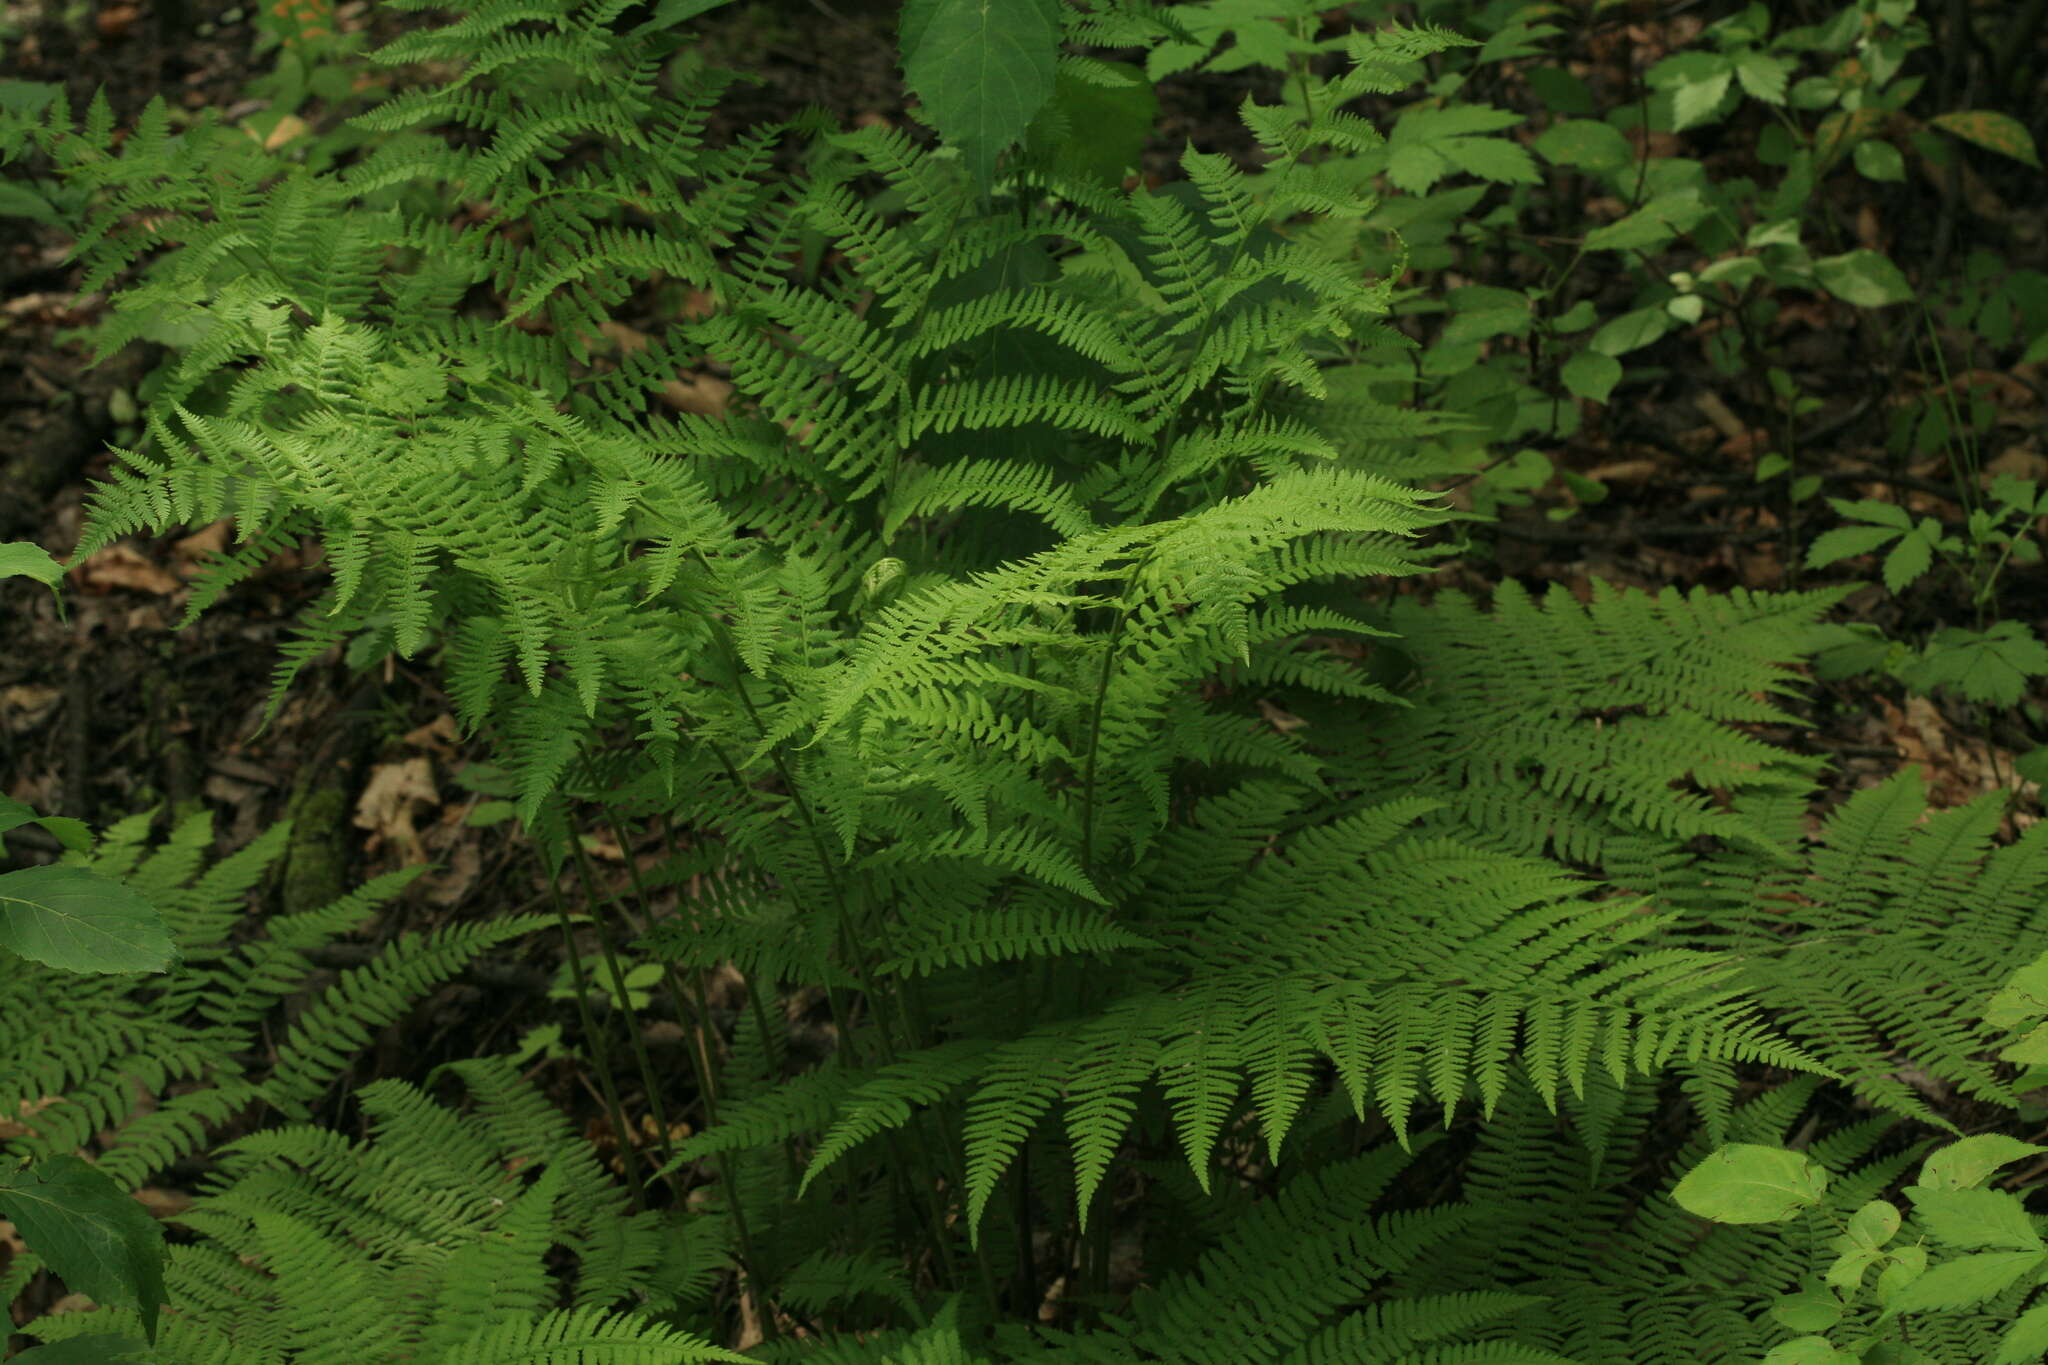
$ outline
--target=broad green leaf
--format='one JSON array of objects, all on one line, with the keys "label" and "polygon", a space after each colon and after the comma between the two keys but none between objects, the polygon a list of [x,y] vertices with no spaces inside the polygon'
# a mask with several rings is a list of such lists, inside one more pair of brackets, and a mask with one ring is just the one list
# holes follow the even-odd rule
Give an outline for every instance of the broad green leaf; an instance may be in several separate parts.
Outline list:
[{"label": "broad green leaf", "polygon": [[1928,120],[1929,124],[1977,145],[2039,169],[2041,163],[2031,135],[2025,126],[2008,115],[1988,110],[1966,110],[1939,115]]},{"label": "broad green leaf", "polygon": [[165,1255],[161,1228],[140,1204],[97,1167],[73,1155],[56,1155],[0,1178],[0,1214],[14,1222],[23,1239],[73,1291],[83,1293],[102,1305],[132,1306],[140,1310],[146,1336],[154,1344],[159,1312],[166,1300],[163,1278]]},{"label": "broad green leaf", "polygon": [[2033,962],[2020,969],[1991,998],[1984,1016],[1987,1023],[1996,1028],[2014,1028],[2029,1020],[2036,1020],[2048,1015],[2048,954],[2044,954]]},{"label": "broad green leaf", "polygon": [[[2022,1066],[2034,1066],[2048,1064],[2048,1024],[2043,1024],[2033,1029],[2016,1042],[2001,1050],[1999,1054],[2000,1058]],[[2041,781],[2023,772],[2022,776],[2028,776],[2028,780]],[[2021,765],[2015,763],[2016,770]]]},{"label": "broad green leaf", "polygon": [[178,960],[178,953],[157,910],[141,893],[124,883],[77,866],[41,866],[0,874],[0,947],[61,970],[104,973],[109,972],[166,971]]},{"label": "broad green leaf", "polygon": [[1560,377],[1569,391],[1576,395],[1604,404],[1624,373],[1620,362],[1612,356],[1593,351],[1582,351],[1573,355],[1562,367]]},{"label": "broad green leaf", "polygon": [[1055,89],[1061,11],[1057,0],[915,0],[903,10],[900,33],[906,85],[920,98],[927,118],[944,140],[959,147],[978,189],[985,193],[993,182],[995,164],[1001,152],[1017,142]]},{"label": "broad green leaf", "polygon": [[2048,1262],[2048,1252],[1999,1251],[1973,1254],[1934,1266],[1913,1283],[1898,1293],[1886,1306],[1884,1315],[1970,1307],[1987,1301]]},{"label": "broad green leaf", "polygon": [[1839,1289],[1853,1294],[1858,1288],[1867,1269],[1885,1254],[1880,1250],[1873,1248],[1863,1248],[1843,1252],[1829,1267],[1825,1275],[1826,1283]]},{"label": "broad green leaf", "polygon": [[1866,139],[1855,144],[1853,159],[1858,172],[1868,179],[1880,181],[1902,181],[1905,177],[1904,160],[1897,147],[1888,142],[1875,139]]},{"label": "broad green leaf", "polygon": [[1890,1262],[1881,1271],[1874,1287],[1874,1294],[1879,1305],[1887,1305],[1901,1292],[1925,1273],[1929,1260],[1926,1244],[1915,1243],[1898,1249],[1891,1256]]},{"label": "broad green leaf", "polygon": [[1769,1310],[1769,1315],[1788,1329],[1797,1332],[1824,1332],[1836,1325],[1843,1317],[1843,1303],[1819,1284],[1810,1284],[1808,1288],[1798,1293],[1780,1296]]},{"label": "broad green leaf", "polygon": [[1816,276],[1824,287],[1835,296],[1859,307],[1874,308],[1911,300],[1914,296],[1913,289],[1897,266],[1881,253],[1864,247],[1837,256],[1818,258],[1813,263]]},{"label": "broad green leaf", "polygon": [[24,576],[33,578],[53,588],[58,586],[66,571],[63,566],[39,546],[25,542],[0,542],[0,577]]},{"label": "broad green leaf", "polygon": [[1633,250],[1660,247],[1698,221],[1708,210],[1695,189],[1682,189],[1658,196],[1623,218],[1587,233],[1583,242],[1586,250]]},{"label": "broad green leaf", "polygon": [[1589,327],[1597,318],[1596,308],[1590,300],[1582,299],[1551,321],[1552,330],[1559,333],[1574,333]]},{"label": "broad green leaf", "polygon": [[1590,351],[1610,356],[1618,356],[1654,342],[1673,327],[1673,321],[1662,307],[1636,309],[1608,321],[1594,335],[1587,344]]},{"label": "broad green leaf", "polygon": [[1858,1247],[1869,1248],[1882,1247],[1896,1234],[1901,1225],[1901,1214],[1896,1206],[1885,1200],[1872,1200],[1860,1208],[1850,1219],[1847,1226],[1847,1235]]},{"label": "broad green leaf", "polygon": [[1596,172],[1612,169],[1631,163],[1634,158],[1630,145],[1622,133],[1607,123],[1589,119],[1570,119],[1555,124],[1534,139],[1535,150],[1551,163]]},{"label": "broad green leaf", "polygon": [[2018,1198],[2007,1192],[1981,1188],[1943,1189],[1914,1186],[1905,1191],[1914,1202],[1917,1220],[1935,1238],[1948,1247],[1971,1250],[1990,1249],[2025,1251],[2048,1251]]},{"label": "broad green leaf", "polygon": [[1992,1365],[2036,1365],[2048,1350],[2048,1304],[2041,1304],[2028,1310],[2015,1319],[2006,1331]]},{"label": "broad green leaf", "polygon": [[1695,1215],[1718,1222],[1736,1224],[1780,1222],[1819,1202],[1828,1184],[1827,1172],[1803,1153],[1755,1144],[1733,1143],[1719,1148],[1688,1173],[1672,1191],[1677,1202]]},{"label": "broad green leaf", "polygon": [[1765,269],[1763,262],[1752,256],[1733,256],[1713,263],[1698,273],[1697,282],[1701,285],[1719,284],[1732,288],[1739,288],[1763,273]]},{"label": "broad green leaf", "polygon": [[2028,1156],[2048,1152],[2046,1148],[2000,1134],[1982,1134],[1961,1139],[1931,1154],[1923,1164],[1918,1185],[1932,1190],[1954,1190],[1975,1188],[1999,1167]]}]

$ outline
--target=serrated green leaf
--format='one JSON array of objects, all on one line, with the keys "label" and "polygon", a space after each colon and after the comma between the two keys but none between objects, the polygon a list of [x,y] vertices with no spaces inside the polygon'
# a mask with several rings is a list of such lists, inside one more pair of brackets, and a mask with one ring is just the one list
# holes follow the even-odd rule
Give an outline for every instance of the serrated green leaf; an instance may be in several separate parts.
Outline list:
[{"label": "serrated green leaf", "polygon": [[1815,569],[1858,555],[1867,555],[1897,537],[1899,533],[1889,526],[1837,526],[1820,533],[1806,548],[1806,568]]},{"label": "serrated green leaf", "polygon": [[1589,119],[1572,119],[1556,123],[1534,139],[1535,150],[1551,163],[1594,172],[1607,170],[1630,164],[1634,158],[1630,145],[1622,133],[1607,123]]},{"label": "serrated green leaf", "polygon": [[1913,525],[1911,514],[1895,504],[1875,499],[1853,500],[1828,498],[1829,505],[1840,515],[1850,519],[1907,530]]},{"label": "serrated green leaf", "polygon": [[1947,685],[1959,689],[1968,700],[2003,706],[2015,705],[2025,693],[2030,678],[2048,675],[2048,650],[2019,620],[1998,621],[1982,632],[1958,627],[1938,631],[1917,660],[1900,675],[1909,685],[1923,692]]},{"label": "serrated green leaf", "polygon": [[1673,88],[1673,131],[1682,131],[1705,122],[1712,117],[1728,90],[1731,82],[1731,72],[1724,71],[1700,81],[1683,83]]},{"label": "serrated green leaf", "polygon": [[75,1155],[54,1155],[0,1178],[0,1214],[13,1221],[24,1240],[73,1289],[104,1305],[131,1306],[140,1310],[147,1338],[154,1344],[159,1313],[166,1300],[163,1273],[165,1254],[161,1230],[149,1213],[106,1174]]},{"label": "serrated green leaf", "polygon": [[1982,1188],[1945,1189],[1917,1186],[1907,1188],[1907,1196],[1913,1200],[1918,1221],[1937,1241],[1954,1248],[2029,1251],[2048,1251],[2018,1199],[2010,1193]]},{"label": "serrated green leaf", "polygon": [[1737,76],[1743,88],[1753,97],[1774,104],[1786,103],[1787,86],[1793,65],[1787,60],[1756,49],[1749,49],[1736,54],[1733,59]]},{"label": "serrated green leaf", "polygon": [[178,961],[177,950],[157,910],[141,893],[124,883],[77,866],[42,866],[0,874],[0,947],[61,970],[92,973],[166,971]]},{"label": "serrated green leaf", "polygon": [[1503,138],[1487,137],[1459,137],[1443,139],[1431,144],[1438,154],[1464,172],[1494,183],[1533,184],[1540,182],[1541,176],[1530,153],[1519,144]]},{"label": "serrated green leaf", "polygon": [[2048,1304],[2042,1304],[2028,1310],[2015,1319],[2008,1328],[1993,1359],[1993,1365],[2036,1365],[2048,1351]]},{"label": "serrated green leaf", "polygon": [[1964,1308],[1980,1304],[2004,1291],[2023,1277],[2048,1263],[2048,1252],[2003,1251],[1971,1254],[1934,1266],[1895,1296],[1886,1307],[1886,1317],[1899,1313]]},{"label": "serrated green leaf", "polygon": [[1933,542],[1923,527],[1903,537],[1886,558],[1883,568],[1883,577],[1888,591],[1896,595],[1920,577],[1931,567],[1934,550]]},{"label": "serrated green leaf", "polygon": [[1416,144],[1389,148],[1386,172],[1388,180],[1398,188],[1410,194],[1423,194],[1452,170],[1449,163],[1428,146]]}]

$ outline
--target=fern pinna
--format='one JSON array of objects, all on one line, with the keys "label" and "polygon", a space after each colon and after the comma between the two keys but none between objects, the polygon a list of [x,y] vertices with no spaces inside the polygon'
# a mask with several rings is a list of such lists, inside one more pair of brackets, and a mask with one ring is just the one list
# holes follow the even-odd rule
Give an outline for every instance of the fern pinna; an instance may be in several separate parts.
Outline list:
[{"label": "fern pinna", "polygon": [[[1810,1007],[1814,985],[1878,965],[1819,967],[1758,906],[1827,860],[1785,829],[1817,768],[1755,738],[1831,595],[1699,597],[1395,598],[1451,512],[1419,486],[1453,423],[1378,403],[1368,377],[1410,344],[1352,258],[1372,198],[1350,159],[1379,144],[1352,101],[1412,85],[1421,59],[1463,39],[1426,27],[1349,35],[1334,74],[1302,69],[1284,104],[1244,103],[1259,169],[1187,148],[1177,183],[1126,188],[1065,156],[1054,116],[1000,162],[883,126],[838,133],[813,112],[711,148],[706,120],[728,80],[622,1],[493,0],[376,54],[433,75],[353,121],[361,155],[334,166],[295,163],[203,118],[175,138],[159,105],[116,150],[104,102],[78,131],[54,108],[40,144],[98,196],[80,235],[92,285],[124,278],[101,350],[148,338],[175,350],[149,383],[147,437],[96,495],[83,552],[130,532],[232,515],[241,544],[209,567],[198,611],[299,535],[321,538],[334,578],[279,665],[278,688],[338,644],[353,667],[430,654],[463,726],[496,746],[523,826],[551,874],[583,865],[580,824],[593,813],[668,850],[632,881],[660,921],[640,935],[693,1015],[696,1130],[661,1171],[688,1200],[611,1225],[601,1177],[490,1062],[466,1068],[489,1138],[402,1086],[363,1091],[418,1172],[301,1127],[245,1140],[196,1226],[218,1245],[179,1259],[189,1294],[280,1358],[324,1359],[356,1341],[295,1317],[293,1295],[343,1276],[391,1359],[728,1358],[663,1331],[743,1338],[755,1359],[1407,1362],[1655,1360],[1694,1320],[1630,1326],[1666,1292],[1719,1322],[1746,1303],[1655,1201],[1632,1206],[1623,1156],[1663,1103],[1728,1133],[1840,1076],[1866,1101],[1911,1109],[1871,1068],[1886,1046],[1933,1043],[1959,1080],[1994,1091],[1947,1005]],[[1984,812],[1959,815],[1877,884],[1811,906],[1817,935],[1917,922],[1978,878],[2000,888],[1972,961],[2033,914],[2039,842],[1984,858]],[[1172,10],[1125,0],[1079,8],[1029,0],[1076,49],[1186,41]],[[704,291],[710,314],[621,336],[611,313],[656,279]],[[610,1268],[565,1305],[535,1278],[550,1236]],[[700,363],[730,375],[734,399],[718,414],[670,413],[662,389]],[[1656,1272],[1558,1248],[1614,1236],[1658,1259]],[[1082,85],[1128,78],[1066,49],[1046,60]],[[736,1008],[710,1009],[702,974],[736,967]],[[1840,817],[1851,844],[1894,816],[1857,805]],[[1812,1077],[1740,1105],[1748,1077]],[[498,1165],[548,1155],[516,1193]]]}]

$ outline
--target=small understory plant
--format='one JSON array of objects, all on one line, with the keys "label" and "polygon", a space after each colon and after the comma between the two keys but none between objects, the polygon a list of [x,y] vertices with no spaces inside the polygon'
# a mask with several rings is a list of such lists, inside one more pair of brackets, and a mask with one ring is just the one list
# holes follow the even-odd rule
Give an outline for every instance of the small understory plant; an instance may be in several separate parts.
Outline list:
[{"label": "small understory plant", "polygon": [[[202,576],[192,611],[216,604],[280,548],[317,535],[333,578],[279,662],[276,691],[334,654],[361,670],[401,655],[434,669],[559,897],[558,914],[465,924],[464,946],[582,920],[600,934],[596,971],[570,946],[568,982],[616,1135],[635,1081],[661,1156],[622,1145],[619,1184],[501,1057],[470,1058],[421,1081],[364,1086],[368,1143],[310,1123],[308,1104],[344,1066],[337,1040],[278,1128],[234,1139],[173,1253],[157,1360],[1058,1362],[1737,1362],[1779,1344],[1763,1308],[1809,1260],[1798,1232],[1703,1233],[1664,1193],[1709,1148],[1826,1124],[1814,1158],[1868,1199],[1901,1172],[1900,1123],[1950,1124],[1900,1073],[1900,1052],[1955,1093],[2009,1099],[1976,1003],[2017,956],[2048,950],[2048,837],[2001,841],[1992,804],[1926,815],[1924,786],[1903,774],[1805,826],[1819,764],[1758,736],[1795,722],[1796,665],[1841,590],[1776,594],[1498,588],[1491,602],[1402,590],[1442,558],[1447,509],[1420,482],[1486,413],[1414,407],[1383,383],[1417,356],[1391,317],[1401,254],[1374,183],[1493,157],[1451,118],[1385,138],[1356,102],[1409,90],[1419,64],[1468,41],[1429,24],[1311,35],[1305,6],[1283,15],[1334,69],[1293,68],[1284,99],[1242,104],[1256,166],[1188,147],[1163,185],[1132,178],[1152,75],[1203,60],[1223,29],[1153,4],[913,0],[900,17],[905,73],[928,128],[838,130],[813,111],[712,146],[705,125],[727,83],[686,41],[704,1],[496,0],[415,26],[372,57],[406,86],[350,122],[346,149],[306,160],[203,117],[178,132],[157,103],[117,141],[110,108],[49,109],[33,140],[78,194],[86,287],[113,291],[97,345],[168,348],[78,549],[229,516],[239,539]],[[587,1006],[599,990],[622,1020],[658,992],[689,1025],[686,1075],[610,1051]],[[129,1308],[31,1322],[48,1349],[134,1330]],[[1926,1350],[1961,1365],[2003,1324],[1980,1312]],[[712,372],[732,387],[719,411],[675,411],[669,387]],[[603,885],[584,842],[602,830],[627,851],[625,885]],[[649,317],[648,298],[681,283],[709,307]],[[622,970],[617,899],[633,903],[635,974]]]}]

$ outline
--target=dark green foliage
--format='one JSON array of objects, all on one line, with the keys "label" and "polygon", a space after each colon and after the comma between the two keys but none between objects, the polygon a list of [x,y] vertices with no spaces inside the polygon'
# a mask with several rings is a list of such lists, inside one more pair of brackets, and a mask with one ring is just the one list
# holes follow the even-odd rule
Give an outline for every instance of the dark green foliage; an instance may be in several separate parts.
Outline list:
[{"label": "dark green foliage", "polygon": [[[1840,593],[1496,592],[1492,604],[1396,591],[1440,556],[1447,506],[1418,485],[1487,414],[1411,411],[1379,390],[1413,344],[1389,323],[1395,273],[1360,272],[1370,158],[1425,190],[1454,169],[1513,184],[1535,175],[1499,112],[1463,107],[1403,121],[1390,145],[1348,103],[1408,87],[1420,61],[1462,41],[1430,26],[1349,34],[1333,75],[1299,69],[1285,104],[1242,106],[1259,168],[1187,148],[1177,184],[1124,189],[1052,145],[1064,117],[983,107],[929,68],[940,150],[885,126],[837,133],[812,113],[710,149],[705,118],[727,80],[649,26],[614,31],[623,3],[493,0],[379,54],[435,73],[356,121],[364,155],[339,169],[293,163],[204,120],[173,138],[157,105],[115,154],[103,106],[75,133],[57,108],[41,141],[97,198],[80,242],[98,284],[125,278],[103,348],[147,336],[176,352],[152,382],[146,438],[97,495],[84,545],[231,514],[243,547],[213,566],[209,603],[299,533],[327,545],[335,581],[284,654],[277,685],[337,643],[359,669],[396,654],[436,660],[464,729],[484,736],[548,873],[575,859],[589,810],[668,835],[671,856],[636,885],[665,916],[634,945],[676,968],[706,1121],[663,1167],[684,1205],[638,1209],[501,1058],[460,1064],[470,1114],[393,1081],[359,1091],[375,1143],[296,1125],[238,1141],[171,1268],[176,1360],[716,1359],[736,1320],[763,1324],[750,1358],[825,1361],[1736,1362],[1792,1335],[1757,1310],[1799,1284],[1825,1223],[1707,1229],[1667,1189],[1723,1139],[1780,1142],[1824,1096],[1883,1112],[1827,1128],[1809,1148],[1849,1212],[1904,1170],[1890,1127],[1925,1113],[1894,1053],[1986,1100],[2015,1100],[1976,1007],[2042,937],[2043,839],[1992,850],[1993,805],[1932,817],[1904,779],[1856,797],[1812,840],[1798,822],[1821,766],[1764,741]],[[300,1119],[374,1029],[481,949],[539,923],[508,918],[395,945],[302,1018],[273,1081],[186,1095],[129,1130],[135,1181],[259,1094]],[[118,1011],[86,1006],[57,1046],[47,1001],[0,1051],[28,1058],[24,1096],[70,1088],[67,1148],[119,1116],[110,1068],[147,1052]],[[355,898],[233,960],[193,955],[163,997],[226,1028],[284,992],[298,949],[372,908]],[[1136,1],[1057,11],[1068,39],[1198,61],[1206,28]],[[605,326],[656,277],[705,291],[716,310],[607,349]],[[168,1021],[149,1035],[151,1085],[202,1072],[220,1040]],[[703,356],[732,378],[726,412],[672,416],[655,400]],[[1982,1361],[2002,1303],[1914,1336],[1937,1361]],[[1101,61],[1034,51],[1030,87],[1129,81]],[[727,962],[744,978],[729,1020],[683,985]],[[905,42],[967,21],[960,5],[909,11]],[[180,942],[215,942],[210,899],[182,911]],[[540,1259],[556,1242],[575,1254],[568,1287]]]}]

